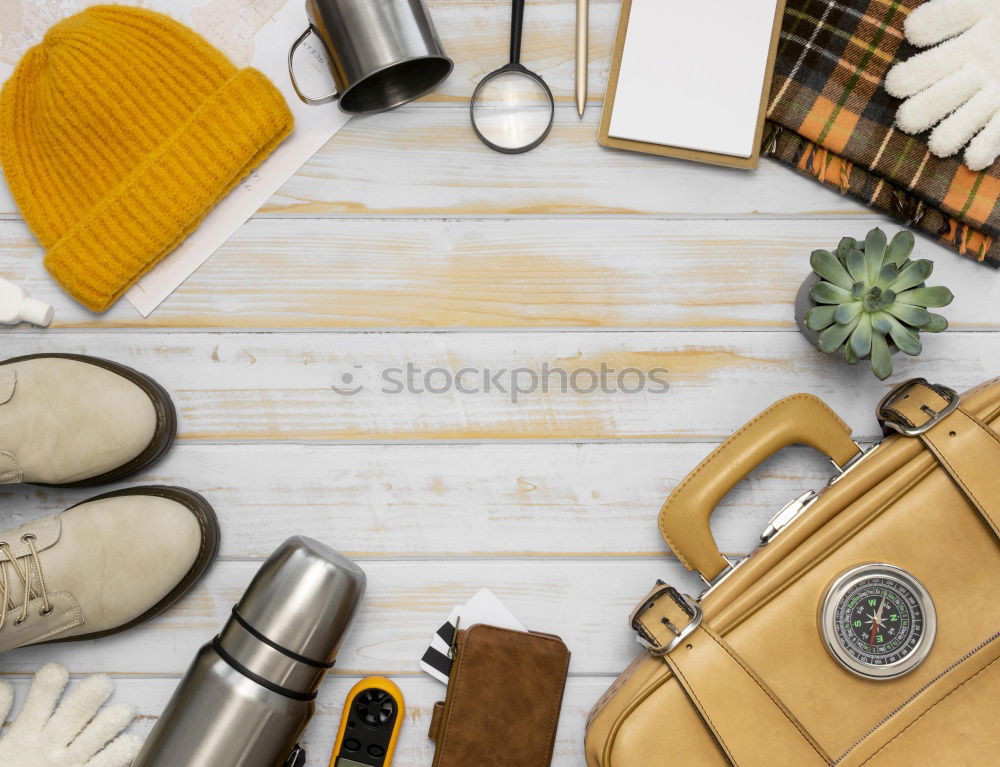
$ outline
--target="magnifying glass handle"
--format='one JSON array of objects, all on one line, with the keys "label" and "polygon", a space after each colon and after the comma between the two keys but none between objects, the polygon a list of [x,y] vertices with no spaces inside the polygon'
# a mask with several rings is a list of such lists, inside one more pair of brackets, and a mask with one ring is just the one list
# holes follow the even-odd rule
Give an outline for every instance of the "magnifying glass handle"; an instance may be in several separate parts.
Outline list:
[{"label": "magnifying glass handle", "polygon": [[577,0],[576,58],[576,103],[579,116],[583,117],[586,106],[588,91],[588,64],[589,0]]},{"label": "magnifying glass handle", "polygon": [[521,44],[524,10],[525,0],[512,0],[512,15],[510,49],[510,59],[511,63],[520,64]]}]

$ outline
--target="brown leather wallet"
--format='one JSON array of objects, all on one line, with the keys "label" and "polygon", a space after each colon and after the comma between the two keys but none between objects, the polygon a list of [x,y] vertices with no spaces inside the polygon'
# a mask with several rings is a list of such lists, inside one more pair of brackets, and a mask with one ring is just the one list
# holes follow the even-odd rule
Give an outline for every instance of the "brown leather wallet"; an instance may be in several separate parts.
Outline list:
[{"label": "brown leather wallet", "polygon": [[570,658],[568,648],[559,637],[535,632],[521,632],[480,624],[458,633],[446,701],[435,704],[429,735],[437,743],[433,767],[550,767]]}]

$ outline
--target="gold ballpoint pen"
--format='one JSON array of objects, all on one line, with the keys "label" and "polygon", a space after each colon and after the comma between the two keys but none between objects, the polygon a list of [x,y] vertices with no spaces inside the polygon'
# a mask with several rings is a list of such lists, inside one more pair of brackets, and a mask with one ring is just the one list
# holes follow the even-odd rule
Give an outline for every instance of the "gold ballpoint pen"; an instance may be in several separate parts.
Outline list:
[{"label": "gold ballpoint pen", "polygon": [[576,53],[576,103],[579,116],[583,116],[586,106],[588,91],[588,60],[589,0],[577,0]]}]

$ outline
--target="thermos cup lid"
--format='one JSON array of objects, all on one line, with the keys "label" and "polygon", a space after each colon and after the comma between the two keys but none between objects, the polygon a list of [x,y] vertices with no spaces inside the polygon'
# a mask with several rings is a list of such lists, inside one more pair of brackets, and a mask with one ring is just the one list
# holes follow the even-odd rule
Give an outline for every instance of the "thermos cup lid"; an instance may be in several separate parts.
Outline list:
[{"label": "thermos cup lid", "polygon": [[280,545],[259,570],[235,609],[240,620],[268,643],[317,664],[332,664],[354,619],[365,591],[366,577],[360,567],[342,554],[310,538],[295,536]]}]

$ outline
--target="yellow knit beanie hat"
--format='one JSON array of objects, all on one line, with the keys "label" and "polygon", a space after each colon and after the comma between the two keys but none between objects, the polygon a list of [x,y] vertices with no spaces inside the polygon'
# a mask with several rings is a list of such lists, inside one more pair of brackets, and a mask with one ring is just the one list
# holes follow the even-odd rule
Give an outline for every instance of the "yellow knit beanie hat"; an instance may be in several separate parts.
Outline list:
[{"label": "yellow knit beanie hat", "polygon": [[0,95],[0,164],[25,219],[47,251],[45,266],[73,297],[93,311],[105,311],[135,282],[180,243],[223,196],[289,134],[294,120],[281,94],[261,73],[253,69],[237,70],[224,55],[187,27],[153,11],[117,6],[94,6],[53,26],[42,41],[26,53]]}]

